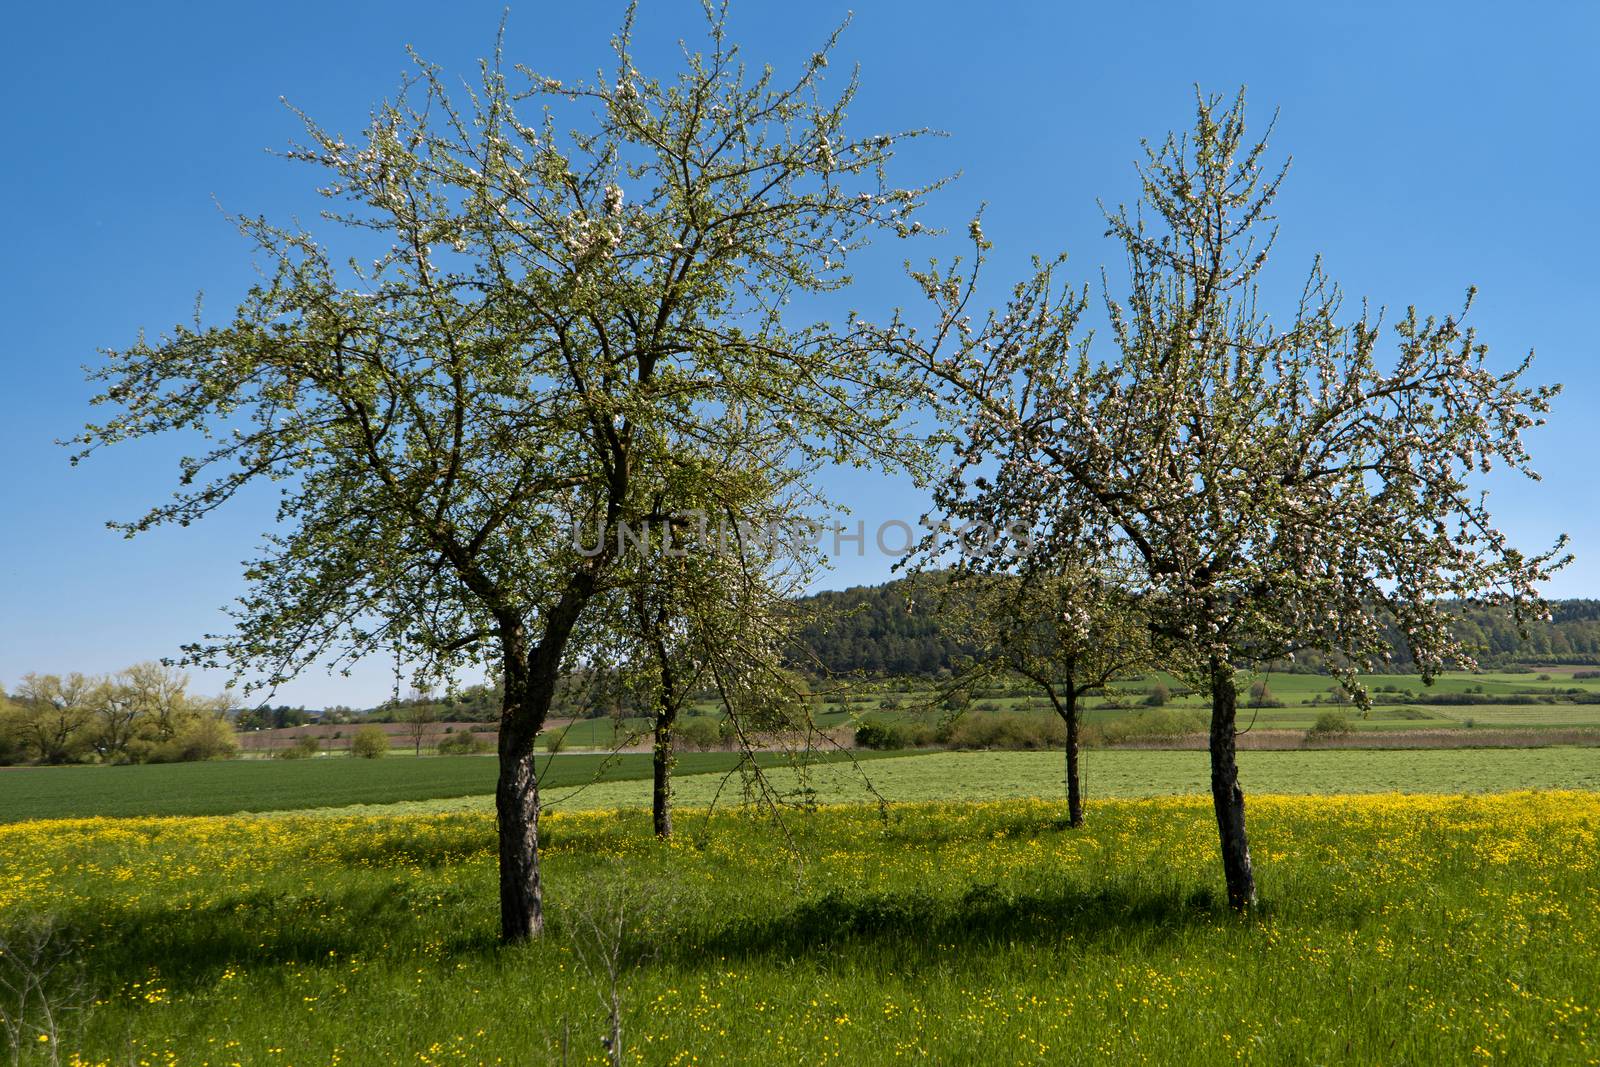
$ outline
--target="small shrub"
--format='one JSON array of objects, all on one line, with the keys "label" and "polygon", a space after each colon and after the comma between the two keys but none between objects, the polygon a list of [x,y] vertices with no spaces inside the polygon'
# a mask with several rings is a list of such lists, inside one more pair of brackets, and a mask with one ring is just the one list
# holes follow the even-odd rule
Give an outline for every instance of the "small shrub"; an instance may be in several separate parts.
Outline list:
[{"label": "small shrub", "polygon": [[1157,682],[1148,692],[1144,699],[1144,705],[1151,707],[1163,707],[1170,701],[1171,697],[1170,689],[1165,684]]},{"label": "small shrub", "polygon": [[557,729],[544,731],[542,744],[546,752],[552,755],[558,754],[565,746],[566,737],[569,727],[564,727]]},{"label": "small shrub", "polygon": [[941,739],[940,735],[930,727],[919,723],[898,723],[890,724],[871,722],[863,722],[858,725],[855,734],[856,747],[880,750],[895,750],[928,746]]},{"label": "small shrub", "polygon": [[1249,699],[1248,706],[1255,708],[1271,708],[1284,706],[1283,702],[1274,698],[1266,681],[1258,680],[1251,684],[1249,691]]},{"label": "small shrub", "polygon": [[859,748],[879,750],[891,750],[905,747],[901,730],[896,725],[867,721],[859,724],[855,732],[855,745]]},{"label": "small shrub", "polygon": [[314,735],[304,734],[295,738],[291,745],[275,752],[275,758],[286,759],[296,759],[314,757],[321,751],[321,740]]},{"label": "small shrub", "polygon": [[961,749],[1035,750],[1058,748],[1065,744],[1066,736],[1065,724],[1056,716],[999,713],[971,715],[960,720],[950,730],[948,740],[951,747]]},{"label": "small shrub", "polygon": [[1336,711],[1326,711],[1321,713],[1307,732],[1307,740],[1313,740],[1350,734],[1352,728],[1346,715]]},{"label": "small shrub", "polygon": [[470,731],[460,733],[449,733],[438,743],[437,750],[441,755],[472,755],[487,751],[489,747],[488,743]]},{"label": "small shrub", "polygon": [[675,732],[675,738],[678,745],[698,751],[707,751],[717,746],[721,740],[721,731],[717,720],[709,716],[696,715],[685,718],[678,726]]},{"label": "small shrub", "polygon": [[352,736],[349,752],[352,756],[367,759],[379,758],[387,754],[391,745],[387,733],[379,726],[370,724],[358,728]]}]

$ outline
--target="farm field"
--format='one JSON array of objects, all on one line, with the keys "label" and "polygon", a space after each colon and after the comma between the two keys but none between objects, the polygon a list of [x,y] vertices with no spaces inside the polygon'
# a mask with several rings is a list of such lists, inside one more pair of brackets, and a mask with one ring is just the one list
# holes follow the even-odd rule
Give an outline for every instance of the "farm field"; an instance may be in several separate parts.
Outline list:
[{"label": "farm field", "polygon": [[[362,760],[336,757],[291,761],[225,761],[171,765],[0,769],[0,823],[51,818],[204,815],[303,810],[490,811],[496,770],[494,757],[451,756]],[[1248,793],[1480,792],[1535,788],[1600,788],[1600,748],[1552,746],[1548,748],[1240,751],[1242,777]],[[1061,796],[1063,757],[1055,752],[856,751],[823,753],[802,780],[776,753],[761,755],[773,788],[788,795],[809,788],[820,803],[875,801],[873,790],[891,803]],[[1087,797],[1140,797],[1203,792],[1208,786],[1207,755],[1200,750],[1102,749],[1083,753]],[[546,802],[556,807],[597,808],[649,805],[650,755],[565,753],[555,757],[545,773]],[[738,803],[744,791],[734,752],[680,754],[674,788],[680,804]]]},{"label": "farm field", "polygon": [[[1465,730],[1485,726],[1535,729],[1583,727],[1600,729],[1600,704],[1527,704],[1519,705],[1427,706],[1376,706],[1365,717],[1357,710],[1301,705],[1272,708],[1240,708],[1242,729],[1284,729],[1304,731],[1309,728],[1323,711],[1341,710],[1353,731]],[[856,713],[860,719],[879,722],[936,724],[945,716],[938,712],[872,710]],[[1147,709],[1091,707],[1081,713],[1084,726],[1104,726],[1116,720],[1138,714]],[[1056,714],[1040,701],[994,701],[994,711],[1048,715]],[[1189,710],[1204,715],[1208,710],[1202,702],[1189,699],[1171,701],[1166,710]],[[845,726],[851,716],[829,711],[816,717],[824,727]],[[967,713],[974,716],[989,713],[987,709]],[[597,746],[606,742],[597,736]]]},{"label": "farm field", "polygon": [[[1241,677],[1240,727],[1306,730],[1324,710],[1342,710],[1355,731],[1454,730],[1486,725],[1534,729],[1600,726],[1600,679],[1573,676],[1596,673],[1592,667],[1547,667],[1535,671],[1455,672],[1440,676],[1432,686],[1424,686],[1416,675],[1375,675],[1365,678],[1376,705],[1367,713],[1335,703],[1336,680],[1322,674],[1278,674]],[[930,686],[891,681],[845,683],[823,699],[816,719],[825,726],[844,725],[854,719],[891,723],[934,725],[948,715]],[[1159,683],[1172,694],[1164,706],[1169,709],[1203,711],[1210,705],[1202,695],[1187,692],[1181,680],[1161,672],[1117,683],[1114,697],[1089,697],[1082,707],[1085,725],[1098,726],[1143,710],[1143,701]],[[982,690],[972,695],[969,712],[1010,712],[1052,714],[1044,695]],[[1267,684],[1269,698],[1264,707],[1251,706],[1247,693],[1256,680]],[[597,744],[611,735],[609,724],[597,724],[570,738],[593,735]],[[1462,703],[1417,702],[1455,699]]]},{"label": "farm field", "polygon": [[1250,818],[1264,903],[1245,921],[1219,908],[1215,832],[1208,799],[1109,800],[1093,808],[1086,829],[1065,830],[1057,805],[1026,801],[899,807],[885,817],[863,805],[787,819],[787,838],[762,820],[722,813],[668,847],[652,841],[645,812],[558,813],[547,820],[550,931],[543,942],[509,951],[496,948],[493,820],[480,814],[366,818],[232,818],[41,822],[0,826],[0,912],[53,914],[91,983],[52,1048],[75,1064],[602,1063],[605,1020],[586,916],[621,902],[621,1029],[628,1063],[871,1064],[913,1060],[960,1065],[1059,1063],[1591,1063],[1600,1057],[1600,841],[1600,794],[1545,792],[1484,796],[1252,797]]},{"label": "farm field", "polygon": [[[1451,731],[1487,727],[1527,730],[1600,728],[1600,680],[1574,675],[1595,673],[1592,668],[1552,667],[1533,672],[1448,673],[1426,688],[1416,676],[1385,675],[1368,678],[1376,704],[1368,713],[1334,704],[1335,681],[1319,673],[1246,676],[1243,687],[1259,679],[1268,685],[1271,699],[1262,707],[1244,706],[1240,711],[1245,728],[1306,731],[1325,710],[1341,710],[1355,732]],[[848,730],[861,722],[937,727],[950,716],[930,682],[913,679],[850,680],[823,686],[812,712],[817,725]],[[1084,724],[1092,730],[1147,710],[1143,701],[1158,683],[1173,694],[1164,707],[1176,711],[1207,712],[1206,698],[1186,691],[1181,681],[1167,674],[1155,673],[1117,684],[1114,698],[1087,697],[1082,708]],[[647,742],[651,726],[649,719],[605,716],[559,720],[566,751],[607,751]],[[297,735],[319,736],[326,752],[347,752],[355,726],[349,723],[316,723],[300,727],[240,733],[242,756],[263,756],[289,746]],[[980,690],[969,703],[968,716],[997,712],[1054,715],[1042,693],[1023,695],[1014,689],[1004,692]],[[454,732],[471,730],[491,748],[495,737],[493,724],[441,720],[426,729],[424,752]],[[391,739],[394,756],[409,755],[414,742],[405,723],[379,723]],[[691,707],[690,714],[722,718],[717,705],[704,701]],[[1471,703],[1446,704],[1406,702],[1410,700],[1461,698]]]},{"label": "farm field", "polygon": [[[0,822],[69,817],[165,815],[210,815],[436,799],[493,793],[497,765],[494,756],[446,756],[371,760],[331,757],[300,760],[245,760],[111,767],[0,768]],[[552,789],[631,779],[647,780],[652,772],[648,754],[561,754],[546,766],[545,783]],[[736,753],[712,752],[680,755],[679,773],[727,771],[739,761]],[[763,754],[763,762],[779,763],[780,756]],[[839,758],[838,753],[822,753],[819,758]],[[875,753],[857,753],[857,758],[872,758]]]},{"label": "farm field", "polygon": [[[1342,709],[1352,730],[1359,732],[1464,730],[1476,727],[1500,727],[1533,730],[1556,728],[1600,728],[1600,704],[1478,704],[1462,706],[1377,705],[1364,715],[1354,708]],[[936,726],[948,716],[943,710],[917,708],[929,700],[927,692],[899,691],[889,697],[906,706],[896,710],[879,707],[883,698],[857,699],[843,710],[831,703],[814,712],[815,723],[824,728],[848,728],[862,721]],[[629,743],[648,744],[650,725],[647,719],[628,719],[620,727],[607,717],[575,720],[562,729],[566,750],[609,750]],[[1303,704],[1295,700],[1283,707],[1241,708],[1242,725],[1249,729],[1306,731],[1330,705]],[[1026,698],[1010,697],[979,701],[967,716],[1004,712],[1055,716],[1042,697]],[[1110,708],[1091,700],[1082,715],[1085,726],[1102,726],[1147,710],[1138,706]],[[1172,710],[1209,711],[1206,701],[1197,697],[1179,697],[1166,706]],[[397,741],[396,755],[409,754]],[[701,713],[714,714],[708,705]]]},{"label": "farm field", "polygon": [[[490,757],[364,760],[330,757],[295,761],[233,761],[151,766],[0,769],[0,823],[49,818],[224,814],[308,810],[474,811],[491,809],[496,762]],[[1243,783],[1250,793],[1479,792],[1534,788],[1600,788],[1600,748],[1556,746],[1524,749],[1240,750]],[[856,751],[850,754],[822,753],[803,781],[774,754],[762,754],[773,788],[788,794],[809,787],[821,803],[874,801],[873,790],[890,802],[1060,796],[1063,758],[1055,752]],[[1084,752],[1085,790],[1089,798],[1176,795],[1207,789],[1207,756],[1200,750],[1108,749]],[[557,755],[545,773],[546,801],[557,807],[598,808],[649,805],[650,756],[638,752],[611,756],[577,753]],[[674,790],[681,804],[737,803],[743,790],[734,752],[683,753],[679,758]]]},{"label": "farm field", "polygon": [[[1300,751],[1240,750],[1241,782],[1247,794],[1477,793],[1533,789],[1600,790],[1600,748],[1553,747],[1522,749],[1322,750]],[[767,772],[773,789],[788,796],[808,787],[823,804],[875,802],[983,801],[1028,798],[1057,799],[1063,796],[1063,757],[1053,752],[929,752],[917,755],[890,754],[856,768],[843,761],[811,769],[803,782],[787,767]],[[1094,750],[1084,754],[1085,794],[1091,807],[1104,799],[1202,794],[1210,788],[1208,754],[1201,750]],[[569,793],[554,789],[549,797],[556,806],[576,810],[650,806],[649,781],[605,782]],[[684,806],[740,803],[741,782],[715,772],[675,778],[675,798]],[[325,814],[493,812],[493,796],[466,796],[378,807],[329,808]]]}]

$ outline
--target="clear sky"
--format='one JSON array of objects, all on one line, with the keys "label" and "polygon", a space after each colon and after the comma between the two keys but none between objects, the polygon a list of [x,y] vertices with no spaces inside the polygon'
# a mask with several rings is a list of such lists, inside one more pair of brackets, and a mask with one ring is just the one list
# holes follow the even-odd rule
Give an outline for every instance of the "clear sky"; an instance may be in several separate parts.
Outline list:
[{"label": "clear sky", "polygon": [[[988,201],[985,230],[999,245],[998,271],[1020,270],[1027,254],[1065,249],[1086,280],[1110,257],[1095,200],[1129,200],[1138,141],[1189,121],[1194,83],[1224,93],[1246,84],[1257,120],[1282,110],[1274,146],[1295,160],[1280,206],[1279,278],[1292,283],[1317,250],[1351,296],[1449,314],[1470,283],[1481,287],[1474,322],[1504,361],[1537,349],[1536,375],[1567,384],[1551,425],[1532,440],[1544,484],[1495,484],[1500,522],[1532,548],[1568,531],[1580,558],[1548,590],[1558,596],[1600,595],[1600,528],[1592,473],[1600,441],[1600,371],[1594,367],[1600,302],[1600,211],[1595,204],[1600,7],[1589,4],[1084,4],[861,0],[838,58],[862,63],[859,129],[935,125],[952,135],[905,155],[905,181],[961,169],[963,177],[933,205],[932,218],[961,232],[975,205]],[[201,525],[125,541],[104,527],[170,492],[176,448],[142,443],[71,470],[53,439],[70,436],[89,416],[80,366],[146,328],[155,333],[190,315],[198,290],[223,314],[253,277],[249,253],[220,211],[312,216],[315,173],[269,155],[298,133],[283,96],[333,128],[354,133],[406,70],[405,45],[463,75],[491,47],[501,3],[279,3],[269,5],[81,3],[9,7],[0,199],[6,207],[0,298],[7,333],[0,352],[0,686],[30,670],[103,672],[174,653],[182,642],[224,625],[219,608],[240,591],[239,564],[269,519],[265,497],[250,498]],[[587,76],[603,63],[620,4],[522,1],[510,6],[508,56],[557,77]],[[751,60],[793,64],[811,53],[846,8],[746,0],[733,11],[735,31]],[[698,34],[698,3],[645,0],[638,50],[655,73],[674,60],[676,38]],[[835,474],[830,485],[868,523],[920,514],[924,502],[909,484]],[[367,663],[350,680],[312,673],[279,694],[290,702],[372,704],[393,685],[387,665]],[[871,312],[913,299],[892,266],[908,247],[894,243],[851,303]],[[872,551],[842,559],[830,586],[884,579],[891,561]]]}]

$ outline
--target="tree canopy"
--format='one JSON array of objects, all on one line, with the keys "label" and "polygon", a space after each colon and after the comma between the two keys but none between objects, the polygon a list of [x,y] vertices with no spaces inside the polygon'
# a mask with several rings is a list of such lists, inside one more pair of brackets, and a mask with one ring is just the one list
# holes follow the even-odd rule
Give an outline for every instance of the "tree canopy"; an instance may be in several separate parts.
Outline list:
[{"label": "tree canopy", "polygon": [[[1311,649],[1328,655],[1360,697],[1357,669],[1384,663],[1388,627],[1398,630],[1423,677],[1474,658],[1453,627],[1449,604],[1464,598],[1491,604],[1517,619],[1545,612],[1536,587],[1566,560],[1563,543],[1529,556],[1498,530],[1472,478],[1500,467],[1535,477],[1523,434],[1540,423],[1559,387],[1527,383],[1531,355],[1501,369],[1465,319],[1471,294],[1459,312],[1434,318],[1409,308],[1386,327],[1381,312],[1346,313],[1342,293],[1317,261],[1298,293],[1277,315],[1263,279],[1276,233],[1272,207],[1288,166],[1269,167],[1266,140],[1247,138],[1243,93],[1232,101],[1199,95],[1193,131],[1145,146],[1138,205],[1106,211],[1108,231],[1124,255],[1128,274],[1125,293],[1103,292],[1112,354],[1101,356],[1088,327],[1089,292],[1062,282],[1063,259],[1050,260],[1017,285],[1004,307],[972,319],[979,269],[937,265],[913,272],[936,313],[935,328],[920,335],[896,321],[885,334],[925,369],[962,435],[955,469],[935,493],[943,514],[1007,532],[1032,555],[1088,559],[1111,550],[1156,630],[1186,653],[1187,669],[1212,689],[1213,780],[1231,901],[1241,907],[1255,898],[1233,751],[1234,667]],[[970,230],[980,266],[989,245],[976,221]]]},{"label": "tree canopy", "polygon": [[[82,433],[80,457],[124,440],[175,432],[204,446],[182,464],[176,497],[119,526],[128,533],[201,520],[255,481],[276,483],[282,500],[228,632],[190,648],[190,662],[254,671],[270,686],[312,662],[397,652],[429,676],[466,664],[491,663],[502,673],[502,934],[512,941],[540,930],[534,744],[585,609],[607,590],[620,550],[614,532],[652,522],[656,490],[676,477],[684,440],[700,455],[726,454],[750,422],[781,434],[779,451],[793,460],[918,465],[924,449],[901,423],[915,392],[869,328],[796,316],[795,298],[844,289],[849,257],[877,232],[906,233],[927,189],[894,185],[886,173],[902,133],[853,133],[845,119],[857,85],[826,89],[829,41],[791,78],[747,66],[712,10],[705,45],[665,79],[635,67],[629,18],[615,40],[615,71],[589,82],[568,82],[505,63],[498,48],[469,92],[453,95],[441,70],[418,59],[398,96],[374,109],[369,127],[349,139],[306,118],[307,139],[287,154],[322,174],[328,236],[254,217],[239,219],[267,274],[222,324],[195,323],[108,353],[94,374],[113,413]],[[601,531],[599,552],[586,552],[574,531]],[[712,482],[741,476],[725,465],[701,471]]]}]

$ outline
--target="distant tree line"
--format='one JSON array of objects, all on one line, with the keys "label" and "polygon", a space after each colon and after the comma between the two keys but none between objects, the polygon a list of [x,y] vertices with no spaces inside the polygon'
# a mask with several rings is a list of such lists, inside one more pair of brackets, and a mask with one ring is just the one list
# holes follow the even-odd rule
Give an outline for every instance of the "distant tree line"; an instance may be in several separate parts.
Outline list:
[{"label": "distant tree line", "polygon": [[359,717],[378,722],[407,722],[411,711],[419,707],[434,709],[439,719],[450,721],[490,722],[498,720],[503,691],[497,679],[442,693],[414,691],[404,696],[396,696],[359,715]]},{"label": "distant tree line", "polygon": [[[807,600],[828,609],[800,634],[801,648],[796,658],[812,660],[822,673],[933,678],[948,676],[975,650],[960,639],[946,605],[924,588],[919,596],[915,579],[903,579],[883,584],[815,594]],[[1600,664],[1600,599],[1552,600],[1550,621],[1527,620],[1525,638],[1502,609],[1463,603],[1449,605],[1456,634],[1465,645],[1480,649],[1479,663],[1487,668],[1519,663]],[[1331,666],[1326,657],[1310,650],[1270,666],[1275,673],[1325,673]],[[1403,637],[1394,630],[1387,634],[1395,672],[1405,674],[1414,668]]]},{"label": "distant tree line", "polygon": [[202,760],[232,755],[237,747],[225,699],[194,696],[188,690],[188,676],[156,663],[143,663],[111,676],[28,674],[8,693],[0,692],[0,764],[22,763],[60,764],[81,762],[150,763]]}]

